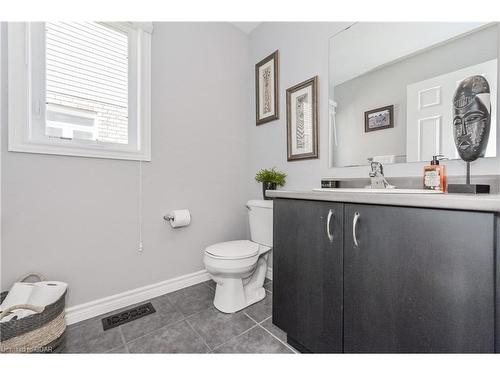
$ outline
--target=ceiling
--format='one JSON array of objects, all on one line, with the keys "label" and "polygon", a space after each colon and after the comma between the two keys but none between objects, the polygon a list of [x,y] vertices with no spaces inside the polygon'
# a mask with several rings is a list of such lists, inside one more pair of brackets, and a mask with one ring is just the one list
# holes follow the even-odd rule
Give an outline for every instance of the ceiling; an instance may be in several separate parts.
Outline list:
[{"label": "ceiling", "polygon": [[231,22],[233,25],[242,31],[247,34],[250,34],[255,28],[261,24],[261,22]]}]

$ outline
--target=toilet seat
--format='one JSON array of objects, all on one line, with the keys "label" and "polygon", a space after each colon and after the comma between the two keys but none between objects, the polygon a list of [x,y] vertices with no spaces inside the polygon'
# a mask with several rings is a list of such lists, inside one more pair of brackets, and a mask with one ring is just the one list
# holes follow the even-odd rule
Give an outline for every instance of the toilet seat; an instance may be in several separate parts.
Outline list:
[{"label": "toilet seat", "polygon": [[210,246],[205,249],[206,255],[214,258],[223,259],[244,259],[254,257],[259,254],[259,244],[251,241],[245,240],[239,240],[235,241],[231,241],[219,243]]}]

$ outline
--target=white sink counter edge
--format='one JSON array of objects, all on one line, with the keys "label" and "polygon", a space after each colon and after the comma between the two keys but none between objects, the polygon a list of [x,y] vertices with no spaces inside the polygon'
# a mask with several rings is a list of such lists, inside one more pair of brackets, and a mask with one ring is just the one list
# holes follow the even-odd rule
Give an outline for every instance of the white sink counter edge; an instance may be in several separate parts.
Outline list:
[{"label": "white sink counter edge", "polygon": [[384,194],[365,192],[360,192],[356,193],[352,192],[316,191],[311,190],[303,191],[269,190],[265,192],[268,197],[311,200],[341,202],[383,205],[451,209],[475,211],[495,212],[500,213],[500,194],[487,194],[481,195],[459,194],[392,194],[388,193]]}]

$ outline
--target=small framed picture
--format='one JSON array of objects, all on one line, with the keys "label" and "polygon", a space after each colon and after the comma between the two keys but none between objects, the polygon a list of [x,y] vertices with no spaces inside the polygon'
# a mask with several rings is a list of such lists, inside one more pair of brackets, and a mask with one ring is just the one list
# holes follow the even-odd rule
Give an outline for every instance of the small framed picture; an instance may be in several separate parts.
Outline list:
[{"label": "small framed picture", "polygon": [[255,65],[255,75],[256,109],[256,125],[260,125],[274,120],[279,119],[279,52],[278,50],[273,53],[262,60]]},{"label": "small framed picture", "polygon": [[394,127],[394,108],[393,104],[388,106],[379,108],[365,112],[365,132],[368,132],[385,129]]},{"label": "small framed picture", "polygon": [[318,76],[312,78],[287,89],[286,93],[287,107],[287,145],[288,161],[300,160],[318,158],[318,104],[317,100],[318,84]]}]

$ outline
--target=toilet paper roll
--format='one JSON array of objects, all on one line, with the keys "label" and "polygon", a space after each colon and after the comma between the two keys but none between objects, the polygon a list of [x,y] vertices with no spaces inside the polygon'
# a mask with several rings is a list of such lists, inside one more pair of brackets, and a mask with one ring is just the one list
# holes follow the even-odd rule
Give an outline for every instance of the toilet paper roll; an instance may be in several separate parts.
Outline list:
[{"label": "toilet paper roll", "polygon": [[182,227],[185,226],[189,225],[191,220],[191,216],[189,210],[187,209],[183,209],[181,210],[176,210],[172,211],[169,215],[172,219],[170,221],[170,225],[174,228]]}]

